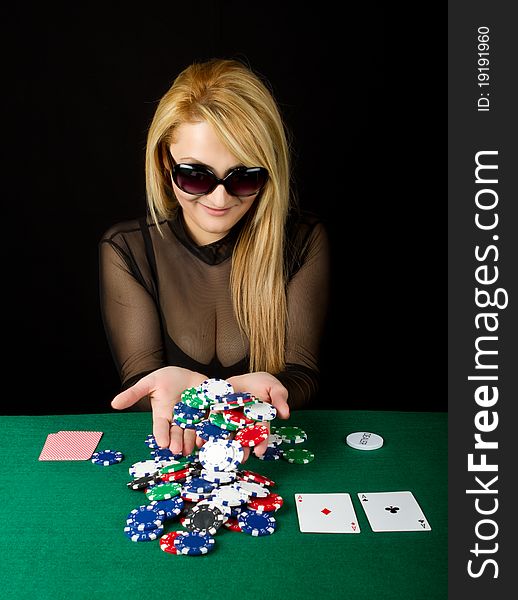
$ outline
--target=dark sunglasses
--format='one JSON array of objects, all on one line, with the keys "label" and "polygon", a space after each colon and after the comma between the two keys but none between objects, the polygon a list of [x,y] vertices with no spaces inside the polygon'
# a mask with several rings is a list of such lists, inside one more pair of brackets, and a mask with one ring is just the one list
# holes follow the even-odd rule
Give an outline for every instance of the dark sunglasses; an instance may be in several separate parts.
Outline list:
[{"label": "dark sunglasses", "polygon": [[257,194],[263,187],[268,179],[268,171],[261,167],[238,167],[233,169],[222,179],[218,178],[210,169],[205,166],[196,164],[177,164],[168,151],[167,156],[173,181],[181,190],[189,194],[200,196],[210,194],[219,184],[223,185],[229,195],[243,197]]}]

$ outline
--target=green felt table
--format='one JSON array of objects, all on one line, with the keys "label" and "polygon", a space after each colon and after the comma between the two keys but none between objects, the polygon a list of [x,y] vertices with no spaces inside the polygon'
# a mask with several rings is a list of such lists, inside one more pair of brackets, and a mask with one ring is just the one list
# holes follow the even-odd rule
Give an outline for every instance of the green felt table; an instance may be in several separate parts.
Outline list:
[{"label": "green felt table", "polygon": [[[250,469],[269,476],[277,483],[273,490],[284,498],[284,506],[275,514],[278,525],[275,534],[258,538],[221,528],[216,534],[214,551],[204,556],[174,556],[161,551],[158,541],[134,543],[123,534],[126,517],[133,508],[149,502],[143,492],[130,490],[128,469],[132,463],[150,458],[144,439],[152,431],[149,413],[111,413],[94,415],[10,416],[0,417],[2,511],[0,576],[1,598],[117,600],[191,598],[270,600],[346,598],[357,600],[447,599],[447,412],[343,411],[297,411],[286,421],[274,420],[274,425],[298,425],[306,431],[309,439],[299,446],[313,450],[317,458],[307,465],[291,464],[284,460],[262,461],[253,456],[244,464]],[[357,492],[412,490],[429,521],[432,531],[373,533],[358,499]],[[360,534],[307,534],[299,531],[294,494],[350,492],[361,530]],[[122,463],[104,468],[87,461],[38,461],[47,434],[62,430],[95,430],[104,432],[97,449],[118,449],[126,455]],[[385,446],[375,451],[354,450],[345,444],[345,436],[352,431],[372,431],[384,436]],[[169,522],[166,531],[183,528],[178,522]]]}]

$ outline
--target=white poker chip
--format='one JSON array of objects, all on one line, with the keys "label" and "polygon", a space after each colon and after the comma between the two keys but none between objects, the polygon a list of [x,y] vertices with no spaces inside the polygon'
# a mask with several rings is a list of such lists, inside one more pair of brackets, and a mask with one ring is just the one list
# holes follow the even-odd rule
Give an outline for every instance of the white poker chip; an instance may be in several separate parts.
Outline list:
[{"label": "white poker chip", "polygon": [[226,506],[234,507],[243,505],[248,502],[249,496],[247,493],[238,488],[237,484],[230,484],[215,489],[211,494],[208,499],[222,504]]},{"label": "white poker chip", "polygon": [[226,380],[218,378],[210,378],[201,383],[198,388],[198,393],[202,392],[207,397],[213,402],[219,401],[223,396],[234,392],[233,386]]},{"label": "white poker chip", "polygon": [[248,481],[240,480],[234,485],[249,496],[255,498],[255,497],[259,498],[268,496],[270,493],[269,489],[259,483]]},{"label": "white poker chip", "polygon": [[207,471],[226,471],[235,470],[244,457],[244,452],[241,444],[233,440],[219,439],[214,439],[206,442],[200,449],[198,456],[198,460]]},{"label": "white poker chip", "polygon": [[277,412],[275,408],[271,404],[264,402],[257,402],[257,403],[246,405],[243,410],[244,413],[247,417],[256,421],[269,421],[275,419]]},{"label": "white poker chip", "polygon": [[369,432],[354,432],[347,435],[346,440],[347,445],[355,449],[364,450],[373,450],[378,449],[382,447],[384,442],[383,438],[379,435],[375,433]]},{"label": "white poker chip", "polygon": [[272,448],[280,446],[283,442],[282,437],[279,435],[275,433],[270,433],[268,437],[268,448]]},{"label": "white poker chip", "polygon": [[135,478],[145,477],[157,473],[161,467],[160,463],[156,463],[154,459],[150,460],[140,461],[133,464],[129,468],[129,474]]}]

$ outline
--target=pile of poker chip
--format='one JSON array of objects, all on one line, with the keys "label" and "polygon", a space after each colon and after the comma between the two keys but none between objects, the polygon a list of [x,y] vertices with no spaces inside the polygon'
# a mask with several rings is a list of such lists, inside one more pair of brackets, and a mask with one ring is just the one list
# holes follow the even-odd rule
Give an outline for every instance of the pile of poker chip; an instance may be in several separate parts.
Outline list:
[{"label": "pile of poker chip", "polygon": [[[180,401],[173,408],[172,422],[183,428],[195,429],[198,436],[204,440],[204,444],[190,455],[174,454],[167,448],[159,448],[152,434],[148,435],[145,441],[152,453],[152,458],[134,463],[129,469],[132,480],[127,483],[129,489],[143,492],[147,499],[127,515],[124,533],[133,542],[159,540],[160,549],[170,554],[194,556],[204,555],[212,551],[216,544],[215,536],[221,527],[255,537],[273,534],[277,529],[277,520],[274,514],[283,506],[283,498],[269,489],[276,485],[272,479],[242,467],[244,448],[257,445],[271,436],[267,423],[277,416],[273,406],[248,393],[236,393],[226,380],[213,378],[206,380],[199,386],[183,390]],[[167,523],[177,521],[184,529],[166,532]],[[275,446],[277,439],[272,437],[271,445]]]},{"label": "pile of poker chip", "polygon": [[263,455],[255,457],[264,461],[283,459],[293,464],[307,464],[315,459],[315,453],[307,448],[300,447],[301,444],[307,441],[308,437],[306,432],[298,426],[282,426],[280,427],[271,427],[270,431],[268,447]]}]

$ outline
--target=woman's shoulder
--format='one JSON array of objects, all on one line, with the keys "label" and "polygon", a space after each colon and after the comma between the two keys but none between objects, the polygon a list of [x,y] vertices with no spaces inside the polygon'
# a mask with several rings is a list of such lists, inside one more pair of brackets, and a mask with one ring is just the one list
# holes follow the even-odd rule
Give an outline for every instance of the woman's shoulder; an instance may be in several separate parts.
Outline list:
[{"label": "woman's shoulder", "polygon": [[116,243],[125,239],[133,237],[137,235],[141,236],[141,223],[142,219],[135,218],[117,222],[111,225],[104,230],[101,236],[100,241],[101,243],[105,242],[110,243]]},{"label": "woman's shoulder", "polygon": [[298,270],[305,261],[312,249],[327,244],[327,232],[325,222],[317,213],[307,209],[299,209],[289,214],[286,225],[286,256],[288,272],[292,274]]}]

